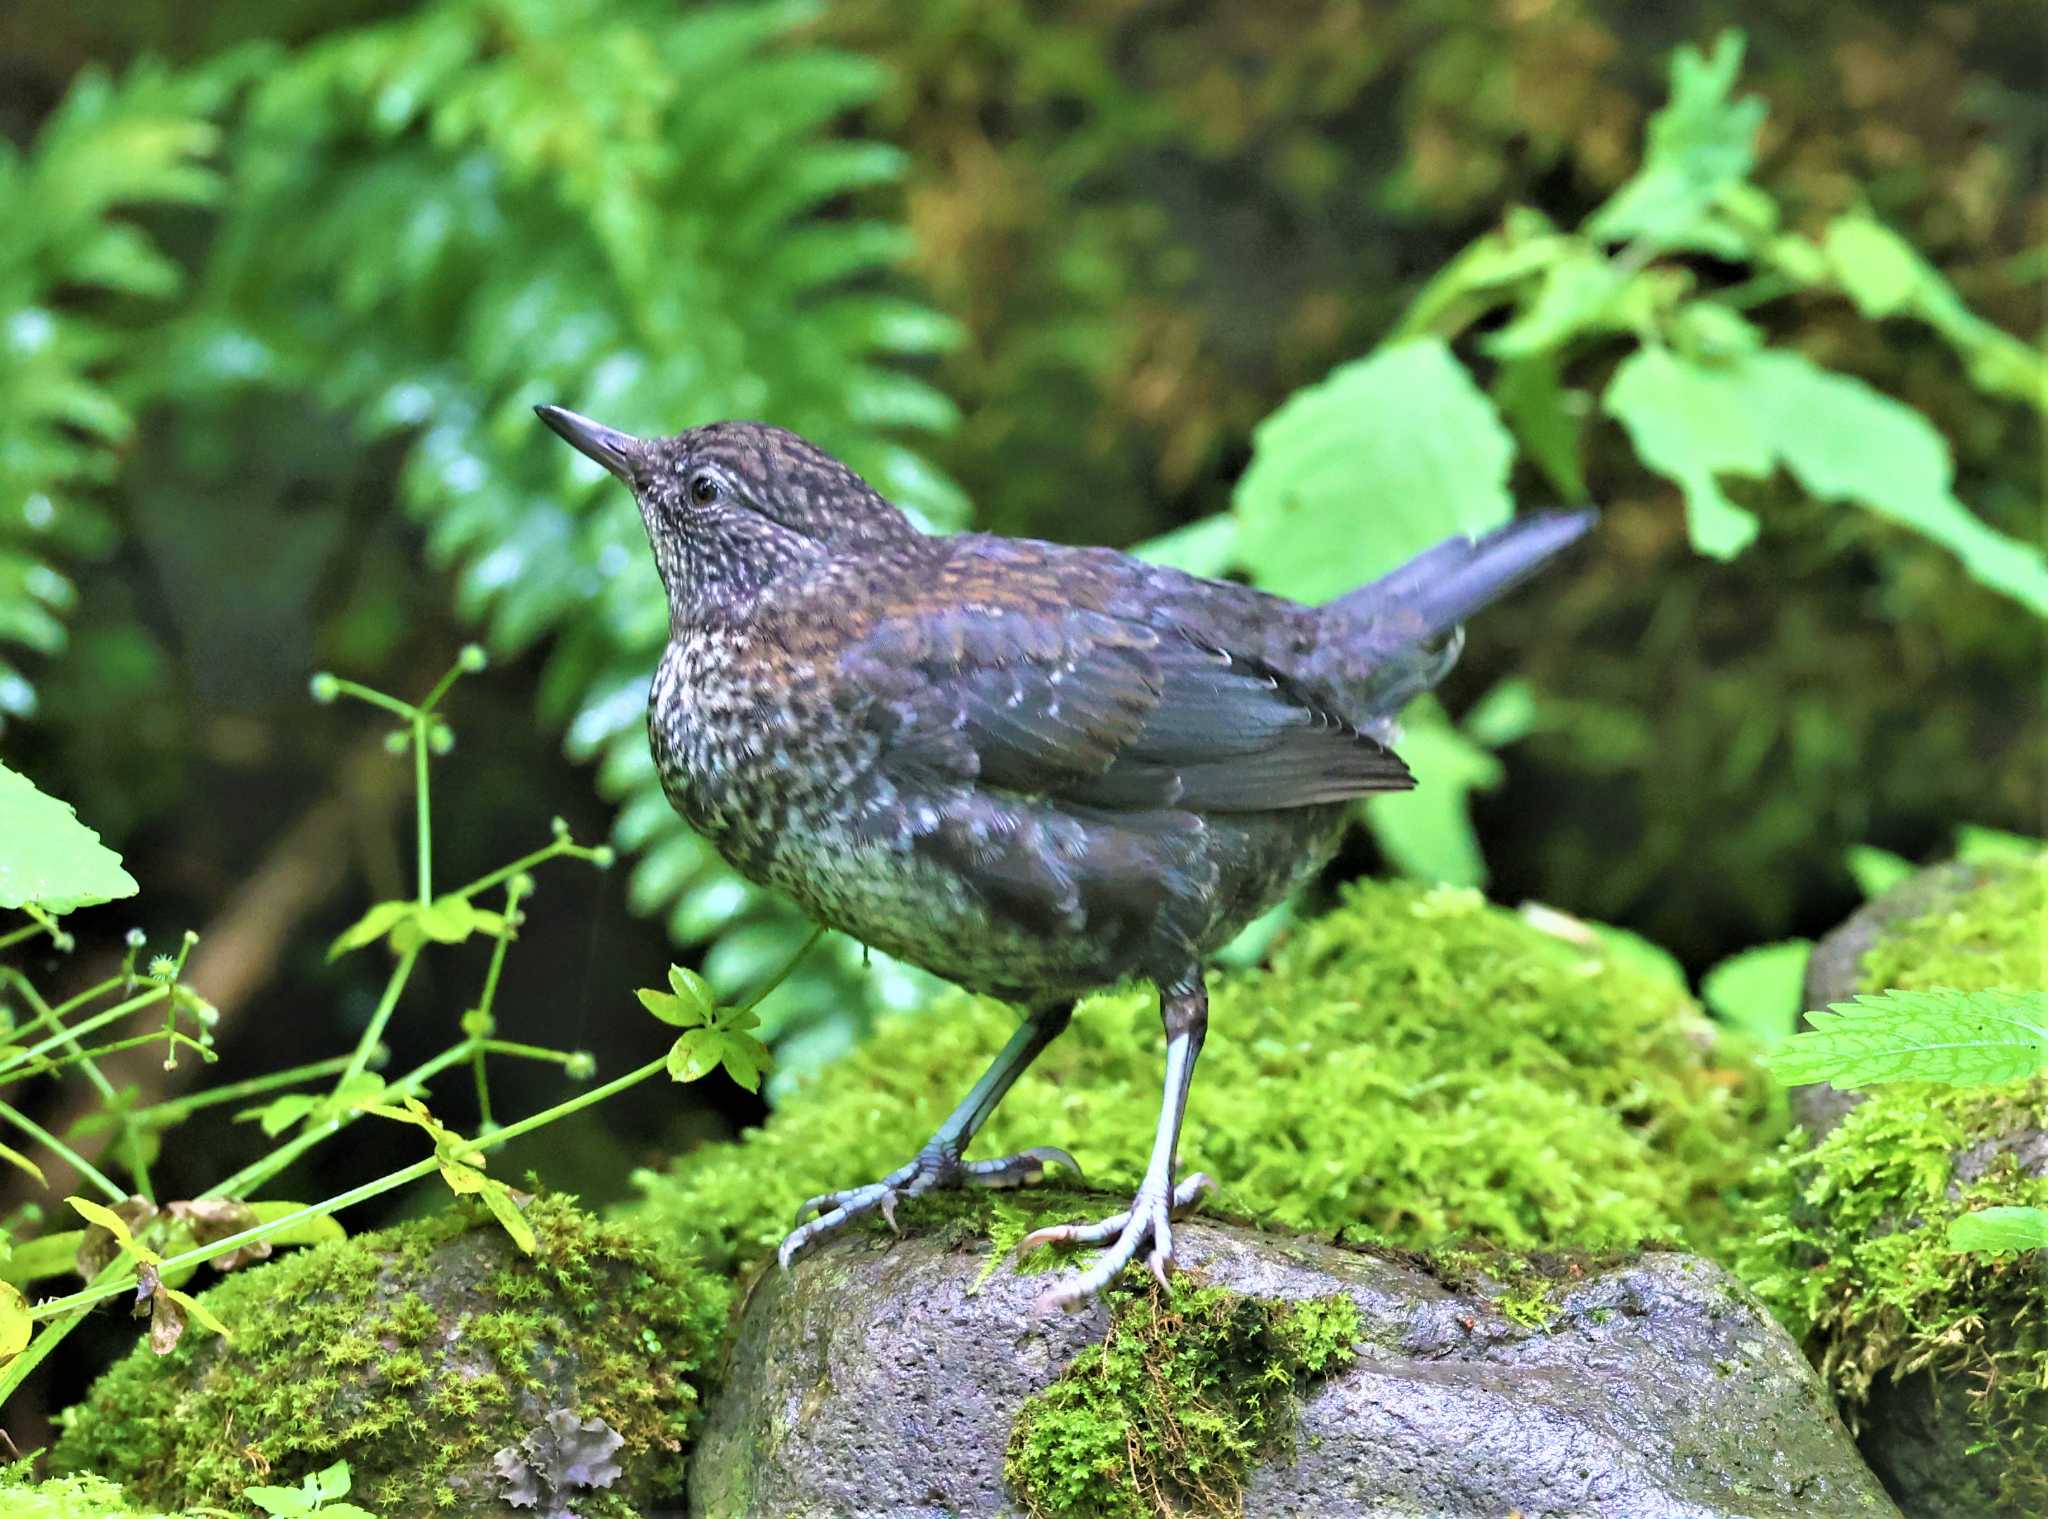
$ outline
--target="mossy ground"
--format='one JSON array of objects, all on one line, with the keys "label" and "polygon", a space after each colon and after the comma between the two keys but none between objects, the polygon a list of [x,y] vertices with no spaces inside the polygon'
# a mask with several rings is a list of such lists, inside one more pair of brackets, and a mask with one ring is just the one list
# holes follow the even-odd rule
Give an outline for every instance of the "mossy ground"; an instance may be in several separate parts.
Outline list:
[{"label": "mossy ground", "polygon": [[[1393,883],[1354,886],[1334,912],[1300,927],[1267,970],[1212,974],[1211,1037],[1197,1073],[1181,1153],[1183,1170],[1207,1170],[1223,1183],[1213,1206],[1281,1227],[1424,1248],[1469,1238],[1513,1249],[1622,1247],[1655,1237],[1711,1249],[1725,1234],[1727,1196],[1774,1137],[1765,1087],[1741,1054],[1727,1054],[1683,989],[1602,947],[1565,942],[1468,892]],[[1013,1010],[957,995],[924,1012],[886,1021],[862,1048],[786,1099],[765,1127],[642,1178],[647,1220],[699,1243],[713,1264],[736,1265],[770,1249],[805,1195],[867,1181],[899,1165],[926,1138],[1015,1026]],[[1156,1118],[1162,1047],[1154,994],[1143,988],[1093,998],[1005,1100],[972,1152],[992,1155],[1052,1142],[1074,1150],[1098,1187],[1132,1187]]]},{"label": "mossy ground", "polygon": [[1293,1401],[1303,1384],[1350,1363],[1360,1326],[1356,1306],[1342,1294],[1287,1303],[1249,1297],[1175,1277],[1166,1290],[1148,1279],[1123,1279],[1106,1294],[1110,1322],[1103,1342],[1084,1351],[1059,1378],[1023,1405],[1014,1424],[1004,1472],[1013,1492],[1033,1519],[1161,1519],[1174,1515],[1226,1515],[1238,1512],[1243,1484],[1257,1458],[1284,1453],[1291,1441]]},{"label": "mossy ground", "polygon": [[[2039,1254],[1952,1253],[1946,1246],[1947,1224],[1965,1212],[1992,1205],[2048,1205],[2048,1177],[2030,1176],[1998,1142],[2048,1131],[2048,1077],[1991,1088],[1954,1090],[1904,1083],[1875,1088],[1817,1145],[1793,1135],[1761,1170],[1745,1207],[1734,1265],[1807,1347],[1853,1423],[1878,1381],[1925,1371],[1972,1391],[1972,1439],[1989,1445],[2003,1513],[2048,1514],[2048,1267]],[[1881,938],[1861,965],[1861,988],[2043,988],[2043,923],[2048,921],[2048,858],[1999,870],[1978,890]],[[1965,1176],[1957,1158],[1974,1157]]]},{"label": "mossy ground", "polygon": [[540,1248],[524,1257],[490,1220],[458,1205],[437,1216],[292,1255],[227,1278],[203,1299],[234,1333],[230,1342],[190,1329],[170,1356],[155,1358],[142,1346],[106,1374],[71,1414],[54,1454],[55,1466],[120,1480],[138,1500],[164,1505],[229,1504],[251,1483],[290,1484],[340,1456],[352,1464],[353,1500],[389,1519],[500,1512],[491,1455],[528,1435],[557,1407],[605,1420],[626,1442],[616,1456],[628,1473],[615,1488],[574,1494],[583,1519],[630,1519],[641,1500],[679,1492],[703,1372],[728,1312],[729,1288],[641,1230],[597,1221],[562,1199],[539,1198],[526,1209]]},{"label": "mossy ground", "polygon": [[0,1515],[8,1519],[178,1519],[133,1507],[119,1485],[91,1475],[75,1475],[35,1481],[31,1475],[32,1459],[0,1469]]}]

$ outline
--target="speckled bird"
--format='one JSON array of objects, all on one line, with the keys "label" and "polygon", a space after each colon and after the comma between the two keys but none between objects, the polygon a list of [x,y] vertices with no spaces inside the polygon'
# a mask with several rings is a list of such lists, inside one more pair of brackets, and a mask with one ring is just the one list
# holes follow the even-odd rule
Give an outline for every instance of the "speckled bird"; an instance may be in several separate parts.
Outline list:
[{"label": "speckled bird", "polygon": [[964,1158],[979,1127],[1088,992],[1134,977],[1157,985],[1166,1040],[1164,1093],[1153,1149],[1132,1205],[1103,1221],[1040,1230],[1026,1244],[1066,1241],[1104,1247],[1091,1264],[1049,1294],[1066,1305],[1085,1301],[1140,1255],[1162,1281],[1173,1259],[1171,1216],[1213,1183],[1175,1169],[1184,1106],[1208,1019],[1202,961],[1329,860],[1354,798],[1411,787],[1411,772],[1389,746],[1399,708],[1442,677],[1459,653],[1460,622],[1586,531],[1590,513],[1527,515],[1477,540],[1454,538],[1320,608],[1143,562],[1121,552],[980,534],[929,536],[845,464],[791,432],[755,422],[719,422],[663,438],[634,438],[559,407],[539,407],[543,422],[633,490],[667,590],[671,636],[651,686],[648,732],[669,801],[746,878],[786,894],[817,921],[974,991],[1018,1004],[1023,1022],[967,1096],[909,1162],[881,1180],[808,1200],[780,1251],[782,1262],[859,1215],[943,1186],[1022,1184],[1073,1158],[1052,1145],[990,1160]]}]

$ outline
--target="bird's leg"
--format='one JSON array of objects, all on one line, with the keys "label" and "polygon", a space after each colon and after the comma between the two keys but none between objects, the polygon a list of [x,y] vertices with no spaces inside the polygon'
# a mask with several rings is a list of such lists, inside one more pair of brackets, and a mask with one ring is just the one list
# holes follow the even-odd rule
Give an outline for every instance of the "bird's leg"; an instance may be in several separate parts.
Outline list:
[{"label": "bird's leg", "polygon": [[964,1150],[1018,1078],[1071,1020],[1071,1004],[1062,1004],[1032,1010],[975,1085],[910,1162],[878,1181],[864,1186],[812,1197],[797,1210],[796,1227],[784,1240],[777,1255],[784,1268],[816,1238],[835,1232],[859,1215],[878,1209],[894,1229],[896,1204],[902,1198],[950,1186],[973,1185],[1005,1187],[1026,1185],[1041,1178],[1048,1163],[1058,1162],[1080,1178],[1080,1167],[1066,1151],[1045,1145],[1005,1157],[973,1161],[962,1160]]},{"label": "bird's leg", "polygon": [[1199,970],[1161,990],[1161,1011],[1168,1042],[1162,1106],[1147,1172],[1129,1209],[1095,1223],[1057,1226],[1035,1231],[1020,1242],[1020,1253],[1051,1243],[1107,1244],[1103,1252],[1089,1268],[1046,1294],[1046,1301],[1064,1307],[1075,1307],[1098,1293],[1150,1242],[1147,1266],[1163,1285],[1172,1262],[1171,1213],[1190,1204],[1215,1182],[1202,1172],[1175,1183],[1176,1151],[1194,1066],[1206,1032],[1207,998]]}]

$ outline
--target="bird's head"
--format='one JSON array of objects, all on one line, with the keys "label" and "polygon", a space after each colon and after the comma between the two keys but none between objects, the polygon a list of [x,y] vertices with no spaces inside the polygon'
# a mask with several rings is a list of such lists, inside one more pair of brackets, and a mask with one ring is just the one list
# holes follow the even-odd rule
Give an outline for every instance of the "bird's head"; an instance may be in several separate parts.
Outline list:
[{"label": "bird's head", "polygon": [[615,430],[561,407],[542,405],[535,411],[553,431],[626,484],[635,495],[678,625],[724,610],[743,609],[772,584],[832,556],[904,544],[920,536],[908,519],[848,466],[792,432],[762,423],[729,421],[693,428],[669,437],[641,438]]}]

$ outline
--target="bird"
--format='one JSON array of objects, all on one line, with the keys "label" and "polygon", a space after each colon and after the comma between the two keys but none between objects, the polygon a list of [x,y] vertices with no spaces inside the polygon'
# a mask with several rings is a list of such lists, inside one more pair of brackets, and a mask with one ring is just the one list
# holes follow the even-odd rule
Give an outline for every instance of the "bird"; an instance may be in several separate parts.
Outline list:
[{"label": "bird", "polygon": [[975,1133],[1088,993],[1132,979],[1156,986],[1165,1039],[1162,1099],[1152,1148],[1131,1205],[1101,1220],[1041,1228],[1022,1243],[1096,1246],[1094,1258],[1046,1295],[1067,1308],[1083,1306],[1137,1259],[1163,1283],[1174,1261],[1173,1218],[1215,1183],[1205,1174],[1179,1175],[1177,1153],[1190,1084],[1208,1028],[1204,959],[1321,870],[1338,846],[1353,799],[1411,788],[1415,778],[1393,747],[1399,710],[1452,668],[1469,615],[1527,577],[1589,529],[1592,511],[1529,512],[1478,538],[1451,537],[1374,581],[1317,607],[1110,550],[978,533],[930,534],[834,455],[781,427],[724,420],[666,436],[635,437],[556,405],[538,406],[545,425],[632,490],[666,591],[671,631],[648,694],[648,734],[670,805],[745,878],[787,895],[816,921],[1023,1013],[1017,1030],[928,1142],[889,1176],[808,1199],[778,1253],[782,1266],[855,1219],[941,1187],[1026,1185],[1075,1160],[1057,1145],[968,1160]]}]

